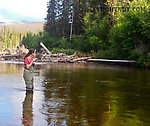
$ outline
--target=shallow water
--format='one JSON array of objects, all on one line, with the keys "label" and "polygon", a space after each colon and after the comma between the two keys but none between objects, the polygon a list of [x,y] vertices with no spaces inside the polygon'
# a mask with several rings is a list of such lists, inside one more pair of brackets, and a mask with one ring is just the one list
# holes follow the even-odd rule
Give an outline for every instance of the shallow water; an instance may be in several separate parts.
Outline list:
[{"label": "shallow water", "polygon": [[110,65],[90,64],[52,64],[42,65],[36,66],[35,73],[35,79],[34,83],[35,87],[35,91],[33,93],[29,93],[25,91],[25,86],[24,81],[22,77],[23,69],[23,65],[12,64],[8,64],[0,63],[0,126],[21,126],[25,125],[44,126],[109,126],[149,126],[150,124],[150,82],[150,70],[144,70],[136,69],[129,67],[123,67]]}]

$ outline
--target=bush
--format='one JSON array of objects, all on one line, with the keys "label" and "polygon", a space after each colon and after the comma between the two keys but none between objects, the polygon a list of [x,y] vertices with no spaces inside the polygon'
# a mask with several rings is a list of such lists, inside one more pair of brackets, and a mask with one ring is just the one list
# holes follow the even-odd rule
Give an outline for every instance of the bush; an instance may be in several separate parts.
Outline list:
[{"label": "bush", "polygon": [[67,55],[71,55],[75,53],[76,51],[72,49],[66,49],[60,48],[62,49],[58,48],[53,48],[51,51],[51,53],[63,53]]},{"label": "bush", "polygon": [[75,50],[83,52],[87,52],[91,50],[91,47],[89,42],[87,38],[83,35],[79,35],[77,36],[73,36],[70,42],[70,48]]},{"label": "bush", "polygon": [[132,10],[130,10],[126,12],[120,12],[117,16],[119,17],[114,21],[116,22],[114,26],[112,29],[111,28],[109,40],[113,47],[116,49],[117,55],[120,55],[122,59],[123,58],[130,59],[134,59],[141,63],[142,61],[145,62],[145,55],[148,51],[149,53],[150,45],[149,43],[150,39],[149,35],[150,33],[150,22],[149,24],[150,16],[149,9],[147,9],[149,4],[148,5],[147,1],[141,0],[137,0],[129,3],[129,7],[131,7],[147,5],[144,11],[137,12]]},{"label": "bush", "polygon": [[109,48],[111,49],[103,50],[99,50],[96,54],[96,58],[109,59],[118,59],[119,57],[118,58],[117,54],[113,48]]}]

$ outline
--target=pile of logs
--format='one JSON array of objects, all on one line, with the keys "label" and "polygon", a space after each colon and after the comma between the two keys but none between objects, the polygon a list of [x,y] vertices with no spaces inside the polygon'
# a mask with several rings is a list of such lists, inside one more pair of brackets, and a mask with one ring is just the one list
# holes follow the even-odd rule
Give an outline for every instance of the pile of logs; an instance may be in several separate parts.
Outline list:
[{"label": "pile of logs", "polygon": [[[40,44],[42,48],[41,49],[39,52],[38,51],[36,55],[37,61],[38,62],[46,62],[63,63],[86,63],[87,60],[92,58],[90,57],[82,57],[80,58],[78,57],[76,52],[72,55],[67,55],[63,53],[52,54],[46,47],[42,42]],[[22,61],[24,60],[24,56],[28,53],[29,50],[24,47],[24,45],[20,46],[22,47],[18,47],[15,49],[11,49],[13,50],[6,49],[1,52],[0,53],[0,60],[9,60]]]},{"label": "pile of logs", "polygon": [[72,55],[67,55],[63,53],[52,54],[45,46],[42,42],[40,44],[42,47],[40,51],[39,52],[38,54],[37,52],[36,58],[38,58],[38,61],[41,62],[47,62],[62,63],[76,63],[74,62],[82,63],[86,63],[87,60],[91,58],[92,57],[82,57],[80,58],[78,57],[76,52]]},{"label": "pile of logs", "polygon": [[28,48],[27,50],[23,44],[22,46],[20,46],[14,49],[3,49],[0,53],[0,60],[16,60],[21,61],[28,52]]},{"label": "pile of logs", "polygon": [[[36,53],[37,62],[45,62],[62,63],[79,63],[94,62],[98,62],[114,64],[114,63],[121,64],[135,64],[136,62],[137,61],[125,60],[117,60],[101,59],[92,59],[92,57],[78,57],[77,53],[76,52],[72,55],[67,55],[63,53],[52,54],[46,47],[42,42],[40,44],[42,48],[41,49],[40,51]],[[15,49],[10,49],[12,50],[6,49],[2,50],[2,52],[0,52],[0,60],[5,60],[20,61],[24,61],[24,58],[26,54],[27,54],[29,50],[25,48],[25,46],[23,45],[19,47],[18,47]]]}]

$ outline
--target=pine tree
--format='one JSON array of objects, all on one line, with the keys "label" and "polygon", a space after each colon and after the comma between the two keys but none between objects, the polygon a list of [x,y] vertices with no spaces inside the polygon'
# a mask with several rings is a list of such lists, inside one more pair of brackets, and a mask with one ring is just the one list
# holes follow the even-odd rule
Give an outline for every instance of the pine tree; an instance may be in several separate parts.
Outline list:
[{"label": "pine tree", "polygon": [[67,0],[62,0],[60,1],[61,5],[60,3],[58,10],[59,10],[59,18],[57,20],[57,33],[59,33],[58,37],[59,36],[62,37],[63,36],[68,37],[69,35],[69,8],[70,4],[69,6],[70,2]]},{"label": "pine tree", "polygon": [[85,0],[73,0],[73,34],[74,34],[78,35],[83,33],[84,32],[83,27],[83,17],[85,16],[87,9],[87,1]]},{"label": "pine tree", "polygon": [[44,30],[50,34],[48,35],[55,36],[56,34],[56,19],[55,21],[56,17],[56,1],[54,0],[49,0],[47,8],[48,8],[47,13],[46,21],[47,21],[44,27]]},{"label": "pine tree", "polygon": [[70,33],[79,34],[83,32],[82,25],[82,21],[85,14],[86,13],[81,11],[85,10],[81,8],[84,7],[85,9],[85,6],[86,0],[81,0],[83,1],[77,0],[69,0],[71,1],[65,0],[50,0],[47,7],[48,8],[46,21],[47,21],[45,25],[44,30],[49,33],[50,36],[57,37],[63,37],[61,36],[69,37]]}]

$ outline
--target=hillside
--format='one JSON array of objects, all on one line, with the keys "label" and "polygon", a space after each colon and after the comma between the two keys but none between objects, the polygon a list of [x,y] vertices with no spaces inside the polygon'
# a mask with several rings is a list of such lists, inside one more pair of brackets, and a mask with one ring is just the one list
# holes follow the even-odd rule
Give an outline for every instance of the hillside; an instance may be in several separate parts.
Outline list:
[{"label": "hillside", "polygon": [[45,22],[11,22],[7,23],[3,22],[0,22],[0,31],[6,26],[9,31],[11,32],[15,30],[15,31],[23,34],[28,32],[31,31],[33,33],[37,33],[37,31],[43,31],[43,27]]}]

